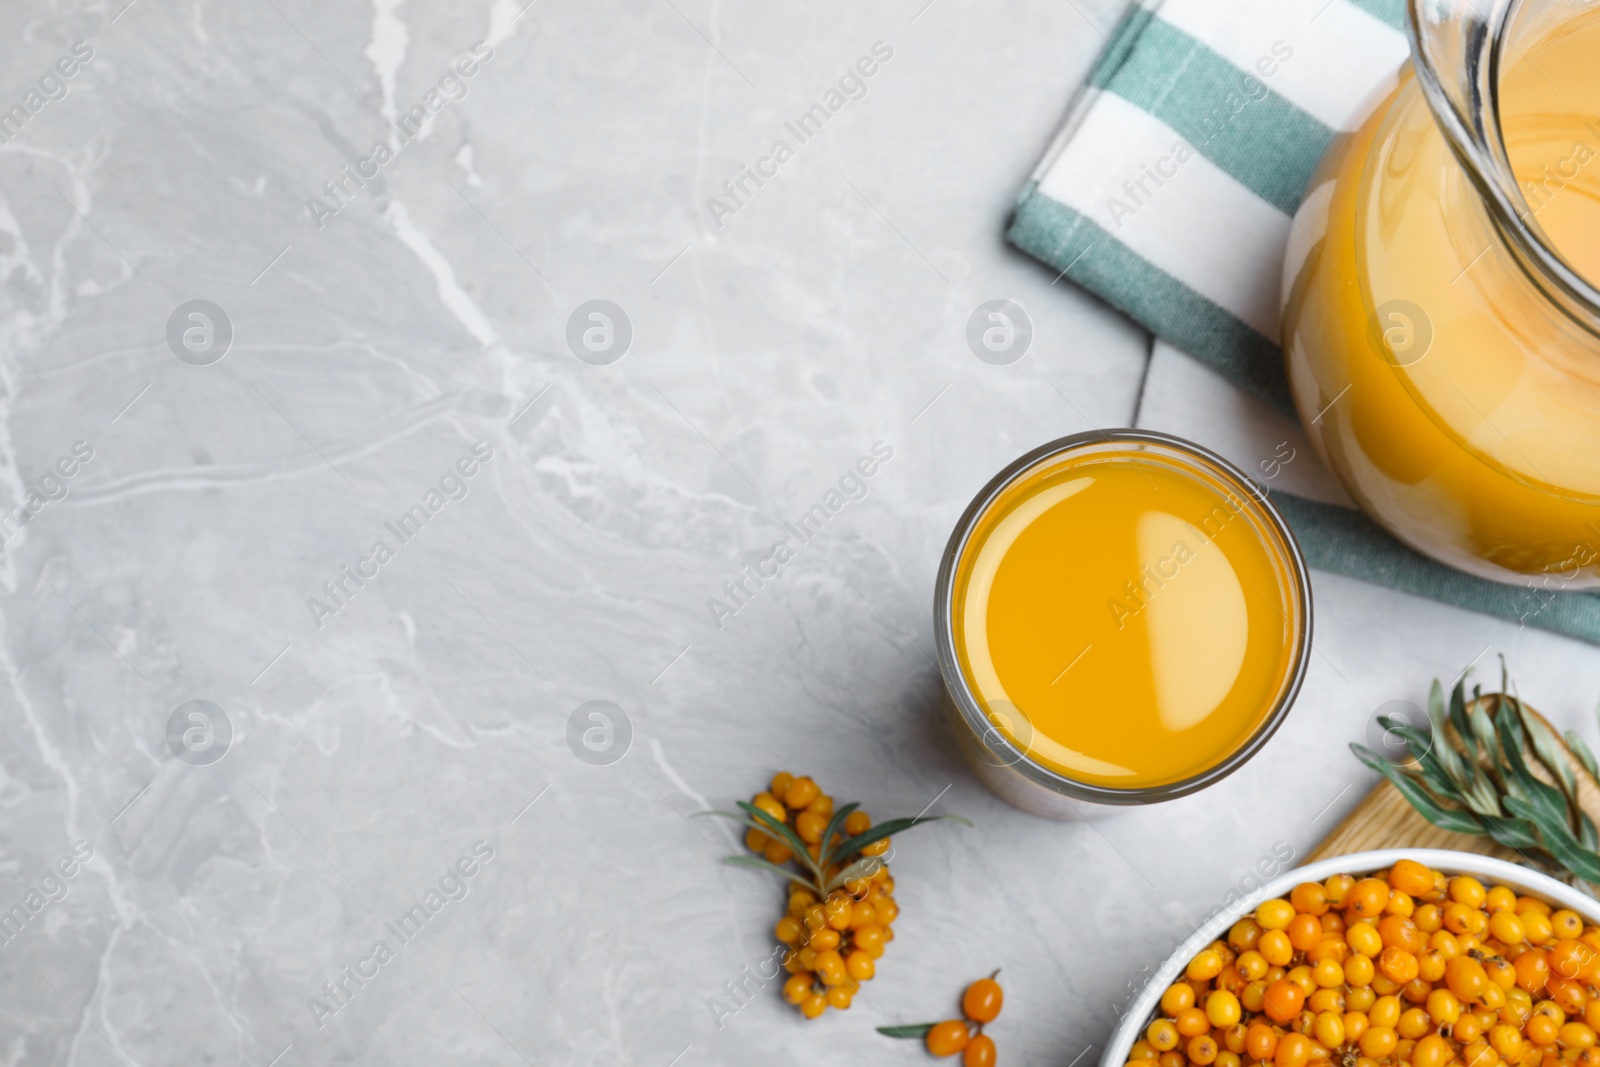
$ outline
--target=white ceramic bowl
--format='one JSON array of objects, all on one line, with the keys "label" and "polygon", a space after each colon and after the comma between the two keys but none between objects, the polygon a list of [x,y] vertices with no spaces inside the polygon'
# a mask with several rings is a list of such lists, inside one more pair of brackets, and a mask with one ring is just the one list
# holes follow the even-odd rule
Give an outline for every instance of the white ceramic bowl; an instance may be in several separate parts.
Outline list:
[{"label": "white ceramic bowl", "polygon": [[1294,886],[1307,881],[1321,882],[1334,874],[1345,873],[1360,876],[1392,866],[1395,861],[1410,858],[1449,875],[1468,874],[1491,886],[1500,884],[1560,907],[1571,908],[1591,923],[1600,924],[1600,902],[1532,869],[1481,855],[1455,851],[1419,849],[1385,849],[1329,858],[1286,872],[1230,908],[1219,912],[1187,938],[1153,975],[1126,1012],[1108,1044],[1100,1067],[1123,1067],[1131,1049],[1155,1015],[1161,995],[1178,977],[1196,953],[1220,937],[1239,919],[1252,912],[1264,900],[1287,896]]}]

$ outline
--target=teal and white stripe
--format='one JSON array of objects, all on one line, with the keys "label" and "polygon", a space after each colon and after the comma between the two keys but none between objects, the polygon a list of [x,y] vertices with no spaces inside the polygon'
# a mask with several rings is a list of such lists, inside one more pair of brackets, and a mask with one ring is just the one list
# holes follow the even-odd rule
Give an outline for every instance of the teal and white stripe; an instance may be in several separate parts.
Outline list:
[{"label": "teal and white stripe", "polygon": [[[1014,243],[1127,313],[1162,339],[1283,412],[1292,412],[1278,341],[1278,304],[1286,254],[1292,267],[1321,233],[1310,209],[1293,221],[1316,165],[1331,140],[1354,127],[1371,95],[1389,90],[1407,54],[1403,0],[1141,0],[1119,24],[1051,146],[1020,196],[1008,237]],[[1351,508],[1275,492],[1313,565],[1600,643],[1600,596],[1571,593],[1529,615],[1527,592],[1467,577],[1413,554]]]}]

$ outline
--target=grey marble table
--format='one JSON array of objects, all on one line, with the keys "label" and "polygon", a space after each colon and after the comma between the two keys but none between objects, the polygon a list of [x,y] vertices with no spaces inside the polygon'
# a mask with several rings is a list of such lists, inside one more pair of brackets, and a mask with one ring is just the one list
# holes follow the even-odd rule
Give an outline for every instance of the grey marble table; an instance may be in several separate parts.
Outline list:
[{"label": "grey marble table", "polygon": [[[1129,986],[1264,855],[1308,849],[1370,783],[1344,750],[1380,705],[1505,651],[1530,697],[1563,722],[1583,722],[1596,689],[1593,651],[1369,586],[1318,575],[1318,655],[1293,718],[1251,766],[1203,796],[1090,824],[1056,825],[1006,809],[964,771],[940,722],[929,613],[933,577],[948,530],[973,491],[1020,451],[1064,433],[1131,420],[1149,339],[1001,242],[1008,206],[1117,15],[1116,1],[869,0],[854,4],[517,1],[112,0],[86,6],[6,3],[0,104],[0,530],[0,1062],[8,1064],[910,1064],[920,1056],[872,1027],[947,1013],[962,982],[1004,966],[1009,1001],[995,1033],[1004,1063],[1092,1064]],[[748,795],[776,769],[809,772],[879,816],[933,808],[973,819],[908,835],[897,853],[899,935],[853,1011],[803,1025],[775,991],[733,992],[771,953],[778,889],[719,862],[737,835],[686,815]],[[1002,297],[1023,303],[1035,331],[1026,356],[1003,367],[976,358],[964,335],[974,308]],[[847,481],[822,533],[802,543],[785,531],[877,449],[872,478]],[[743,577],[787,538],[793,552],[759,588]]]}]

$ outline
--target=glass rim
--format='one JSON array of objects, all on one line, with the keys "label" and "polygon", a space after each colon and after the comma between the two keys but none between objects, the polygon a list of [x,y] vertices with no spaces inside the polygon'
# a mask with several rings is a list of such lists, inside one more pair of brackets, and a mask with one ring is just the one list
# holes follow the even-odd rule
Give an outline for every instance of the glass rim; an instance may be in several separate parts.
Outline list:
[{"label": "glass rim", "polygon": [[[1207,448],[1173,435],[1146,429],[1090,430],[1062,437],[1031,450],[1005,466],[974,496],[953,529],[942,556],[935,587],[934,622],[936,653],[945,689],[965,725],[985,748],[1013,758],[995,768],[1014,771],[1033,783],[1059,795],[1096,804],[1135,805],[1160,802],[1192,794],[1228,776],[1254,756],[1274,734],[1294,704],[1308,670],[1313,634],[1312,592],[1308,569],[1298,541],[1267,493],[1234,464]],[[992,727],[960,666],[955,647],[953,598],[956,568],[978,522],[1005,489],[1047,461],[1087,446],[1118,443],[1154,445],[1211,468],[1242,498],[1252,501],[1283,545],[1284,562],[1298,600],[1297,631],[1299,642],[1292,665],[1268,712],[1246,740],[1214,764],[1189,777],[1165,784],[1127,788],[1104,786],[1072,779],[1040,763]]]},{"label": "glass rim", "polygon": [[1465,110],[1440,69],[1434,45],[1441,34],[1426,17],[1424,6],[1439,7],[1441,0],[1406,0],[1406,31],[1414,68],[1425,99],[1439,129],[1485,205],[1501,237],[1530,279],[1577,324],[1600,335],[1600,289],[1571,266],[1538,224],[1511,166],[1500,117],[1500,74],[1511,25],[1526,6],[1526,0],[1493,0],[1486,15],[1472,2],[1472,15],[1484,32],[1472,35],[1477,46],[1463,46],[1461,80],[1465,86]]}]

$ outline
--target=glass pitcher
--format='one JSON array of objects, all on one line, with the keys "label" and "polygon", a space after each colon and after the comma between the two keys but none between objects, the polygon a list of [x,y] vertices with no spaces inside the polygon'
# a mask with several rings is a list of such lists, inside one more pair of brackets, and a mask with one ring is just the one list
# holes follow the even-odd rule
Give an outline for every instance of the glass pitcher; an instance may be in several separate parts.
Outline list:
[{"label": "glass pitcher", "polygon": [[1600,4],[1587,0],[1408,0],[1412,59],[1355,132],[1336,137],[1314,176],[1296,217],[1284,273],[1284,351],[1295,404],[1318,452],[1363,509],[1402,541],[1443,563],[1494,581],[1578,589],[1600,587],[1600,230]]}]

